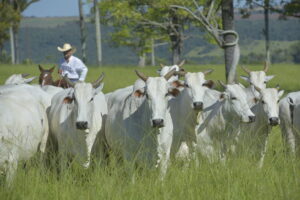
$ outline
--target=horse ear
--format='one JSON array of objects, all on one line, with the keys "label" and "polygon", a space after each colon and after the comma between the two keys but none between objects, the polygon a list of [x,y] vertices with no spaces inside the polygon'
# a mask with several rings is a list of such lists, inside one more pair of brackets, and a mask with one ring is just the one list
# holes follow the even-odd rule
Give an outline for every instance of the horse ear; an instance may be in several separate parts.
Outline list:
[{"label": "horse ear", "polygon": [[48,70],[52,73],[54,71],[55,67],[54,65],[53,67]]},{"label": "horse ear", "polygon": [[40,64],[38,66],[40,71],[43,72],[41,71],[45,71],[44,70]]}]

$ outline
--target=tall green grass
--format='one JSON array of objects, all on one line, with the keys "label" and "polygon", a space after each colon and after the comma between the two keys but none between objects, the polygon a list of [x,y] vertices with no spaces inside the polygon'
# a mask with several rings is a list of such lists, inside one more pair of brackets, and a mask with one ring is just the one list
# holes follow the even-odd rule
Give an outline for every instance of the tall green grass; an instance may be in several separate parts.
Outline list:
[{"label": "tall green grass", "polygon": [[[0,199],[22,199],[26,200],[43,199],[141,199],[257,199],[300,199],[300,161],[285,154],[279,127],[275,127],[271,132],[264,166],[259,170],[256,161],[246,150],[236,156],[229,156],[226,163],[210,163],[199,155],[199,165],[192,161],[188,166],[179,161],[172,161],[165,178],[162,182],[159,177],[159,171],[155,169],[135,169],[131,163],[120,163],[113,157],[107,165],[98,163],[97,159],[87,171],[83,169],[74,162],[59,172],[55,169],[50,169],[38,156],[25,164],[20,162],[16,176],[11,187],[7,187],[2,181],[0,185]],[[109,92],[121,87],[129,86],[137,78],[133,71],[134,67],[111,67],[97,68],[90,66],[87,81],[95,80],[103,70],[106,74],[104,92]],[[300,90],[300,84],[298,80],[300,65],[273,65],[268,73],[277,75],[269,84],[274,87],[277,83],[286,91]],[[0,65],[0,84],[12,73],[30,73],[35,76],[39,74],[37,66],[22,66]],[[186,66],[187,71],[199,71],[211,68],[215,69],[214,73],[208,76],[207,79],[218,80],[224,80],[224,66]],[[156,67],[148,67],[140,70],[147,75],[156,75]],[[261,69],[263,66],[249,66],[250,69]],[[43,67],[50,68],[51,64]]]}]

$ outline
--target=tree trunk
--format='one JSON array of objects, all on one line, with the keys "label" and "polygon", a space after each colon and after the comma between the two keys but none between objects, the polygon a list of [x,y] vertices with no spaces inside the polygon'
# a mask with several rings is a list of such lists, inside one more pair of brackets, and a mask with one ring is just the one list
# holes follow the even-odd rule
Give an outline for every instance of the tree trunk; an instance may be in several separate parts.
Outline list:
[{"label": "tree trunk", "polygon": [[81,39],[81,46],[82,56],[82,60],[85,64],[87,60],[86,59],[86,36],[85,25],[85,21],[82,6],[83,8],[82,0],[78,0],[79,8],[79,19]]},{"label": "tree trunk", "polygon": [[172,62],[173,64],[177,64],[180,61],[183,44],[182,36],[183,34],[178,17],[173,9],[170,11],[171,19],[171,26],[173,26],[169,28],[169,35],[171,43],[172,57]]},{"label": "tree trunk", "polygon": [[20,64],[20,55],[19,48],[18,35],[17,30],[13,30],[14,32],[14,38],[15,52],[15,64]]},{"label": "tree trunk", "polygon": [[11,56],[11,63],[14,64],[15,64],[15,46],[14,41],[15,43],[14,34],[13,27],[11,26],[9,30],[10,36],[10,40]]},{"label": "tree trunk", "polygon": [[269,0],[265,0],[264,5],[264,13],[265,27],[264,31],[265,39],[266,58],[266,61],[268,65],[270,62],[270,51],[269,47],[270,49],[269,33]]},{"label": "tree trunk", "polygon": [[151,42],[151,65],[154,66],[155,66],[155,41],[152,37]]},{"label": "tree trunk", "polygon": [[[236,82],[236,66],[233,65],[234,61],[234,54],[235,46],[225,46],[224,49],[225,66],[226,74],[226,82],[230,84]],[[234,17],[233,0],[222,0],[222,23],[223,29],[224,31],[229,30],[234,30]],[[233,42],[235,38],[232,34],[225,34],[224,37],[225,43],[229,43]]]},{"label": "tree trunk", "polygon": [[143,54],[139,56],[139,61],[138,66],[141,67],[145,67],[146,60],[146,56],[145,53],[141,53]]},{"label": "tree trunk", "polygon": [[97,64],[99,67],[102,63],[102,53],[101,40],[101,36],[100,21],[100,17],[98,5],[98,1],[96,0],[92,1],[94,2],[95,21],[96,37],[97,56]]}]

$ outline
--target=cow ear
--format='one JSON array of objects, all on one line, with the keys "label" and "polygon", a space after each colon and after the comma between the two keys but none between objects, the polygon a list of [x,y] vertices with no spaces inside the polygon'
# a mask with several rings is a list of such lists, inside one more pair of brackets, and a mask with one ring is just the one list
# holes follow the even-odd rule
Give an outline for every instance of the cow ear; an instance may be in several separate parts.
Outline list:
[{"label": "cow ear", "polygon": [[294,106],[295,104],[295,103],[291,97],[287,97],[289,98],[287,100],[290,105]]},{"label": "cow ear", "polygon": [[240,78],[248,82],[250,82],[250,81],[249,77],[245,76],[240,76]]},{"label": "cow ear", "polygon": [[278,98],[281,98],[284,93],[284,90],[280,90],[278,93]]},{"label": "cow ear", "polygon": [[214,81],[210,80],[208,80],[202,85],[208,87],[209,88],[213,88],[214,86]]},{"label": "cow ear", "polygon": [[169,94],[173,96],[174,97],[175,97],[179,95],[181,91],[179,89],[175,88],[171,88],[168,93]]},{"label": "cow ear", "polygon": [[255,97],[254,96],[253,101],[256,105],[257,102],[258,104],[259,98]]},{"label": "cow ear", "polygon": [[227,98],[227,94],[223,92],[222,94],[221,92],[219,99],[222,100],[226,99]]},{"label": "cow ear", "polygon": [[185,87],[184,82],[180,80],[176,80],[171,83],[171,87],[173,87],[181,90],[182,89]]},{"label": "cow ear", "polygon": [[66,104],[71,104],[73,102],[73,98],[72,98],[68,96],[64,98],[63,103]]},{"label": "cow ear", "polygon": [[146,93],[139,89],[135,91],[134,91],[133,95],[136,97],[140,98],[144,96],[145,94]]},{"label": "cow ear", "polygon": [[270,81],[273,77],[274,78],[275,75],[269,75],[271,76],[266,76],[265,79],[266,82]]},{"label": "cow ear", "polygon": [[95,95],[99,94],[102,90],[104,86],[104,83],[101,83],[96,89],[95,87],[94,94]]}]

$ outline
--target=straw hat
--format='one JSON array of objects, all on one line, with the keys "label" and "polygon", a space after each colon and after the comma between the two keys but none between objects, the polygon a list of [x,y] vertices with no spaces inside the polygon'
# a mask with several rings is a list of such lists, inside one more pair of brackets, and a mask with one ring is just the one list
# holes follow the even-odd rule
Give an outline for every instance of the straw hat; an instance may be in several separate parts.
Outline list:
[{"label": "straw hat", "polygon": [[73,51],[73,54],[76,50],[76,48],[71,46],[69,43],[66,43],[62,46],[64,47],[58,47],[60,46],[57,47],[58,51],[63,52],[65,52],[71,50]]}]

